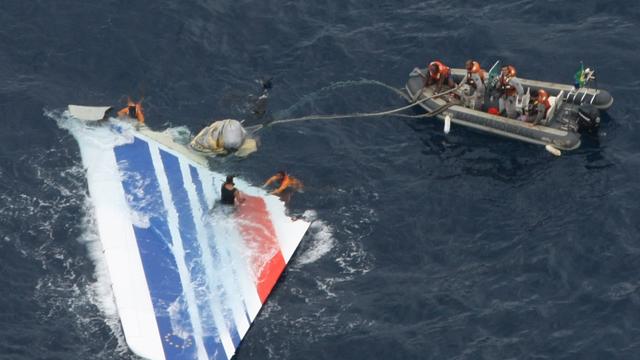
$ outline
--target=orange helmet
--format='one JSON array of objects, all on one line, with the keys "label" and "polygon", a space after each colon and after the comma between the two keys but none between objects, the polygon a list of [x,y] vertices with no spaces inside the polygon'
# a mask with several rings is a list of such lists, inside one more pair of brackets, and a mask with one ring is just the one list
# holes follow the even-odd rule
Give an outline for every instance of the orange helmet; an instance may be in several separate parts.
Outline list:
[{"label": "orange helmet", "polygon": [[465,62],[465,68],[470,71],[472,69],[473,65],[473,60],[470,60],[470,59]]},{"label": "orange helmet", "polygon": [[539,103],[545,102],[549,97],[548,93],[543,89],[539,89],[538,92],[538,99],[537,97]]},{"label": "orange helmet", "polygon": [[468,72],[472,73],[476,73],[480,71],[480,64],[476,61],[471,60],[467,60],[465,63],[465,66]]},{"label": "orange helmet", "polygon": [[516,71],[515,67],[511,65],[509,65],[507,66],[502,68],[502,71],[505,76],[510,77],[515,77],[517,72]]},{"label": "orange helmet", "polygon": [[428,68],[430,74],[438,74],[440,70],[440,66],[435,62],[431,62],[433,63],[430,63]]}]

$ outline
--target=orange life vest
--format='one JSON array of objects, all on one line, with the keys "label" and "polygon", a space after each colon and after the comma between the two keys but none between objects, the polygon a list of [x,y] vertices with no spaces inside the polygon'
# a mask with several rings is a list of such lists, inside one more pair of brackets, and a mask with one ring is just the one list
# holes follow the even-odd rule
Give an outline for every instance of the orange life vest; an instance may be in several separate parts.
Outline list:
[{"label": "orange life vest", "polygon": [[[429,64],[429,74],[433,80],[440,80],[441,77],[446,78],[450,75],[450,68],[445,65],[441,62],[437,60],[433,61]],[[436,73],[432,73],[431,70],[431,66],[435,64],[438,68],[438,72]]]},{"label": "orange life vest", "polygon": [[267,180],[265,186],[275,182],[280,181],[280,184],[277,189],[271,192],[277,194],[281,193],[287,189],[287,188],[291,188],[295,190],[300,190],[303,188],[303,184],[297,179],[285,173],[284,178],[278,179],[279,175],[277,174]]},{"label": "orange life vest", "polygon": [[516,88],[509,83],[509,80],[513,77],[505,76],[504,74],[500,74],[500,87],[506,96],[516,96],[517,92]]},{"label": "orange life vest", "polygon": [[117,115],[123,117],[129,116],[129,117],[137,119],[140,123],[144,123],[145,120],[141,103],[139,102],[137,103],[129,102],[127,107],[124,108],[119,111],[118,111]]},{"label": "orange life vest", "polygon": [[[543,104],[545,108],[545,112],[544,116],[546,117],[547,114],[551,106],[550,102],[549,101],[547,97],[542,103]],[[536,104],[539,104],[540,102],[537,100],[536,99]]]},{"label": "orange life vest", "polygon": [[473,79],[472,75],[474,74],[478,74],[480,78],[483,82],[485,81],[485,77],[486,71],[482,69],[481,68],[479,63],[475,61],[472,61],[472,68],[467,70],[467,74],[465,79],[466,83],[475,88],[477,87],[474,80]]},{"label": "orange life vest", "polygon": [[302,187],[302,185],[300,181],[295,178],[290,176],[287,173],[282,181],[280,188],[285,189],[289,187],[291,187],[295,189],[298,189]]}]

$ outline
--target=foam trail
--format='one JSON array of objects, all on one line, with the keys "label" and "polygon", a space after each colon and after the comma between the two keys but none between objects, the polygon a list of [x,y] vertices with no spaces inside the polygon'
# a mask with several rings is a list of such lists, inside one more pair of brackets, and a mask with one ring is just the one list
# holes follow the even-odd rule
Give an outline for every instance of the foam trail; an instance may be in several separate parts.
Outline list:
[{"label": "foam trail", "polygon": [[94,265],[96,282],[89,284],[90,295],[89,299],[104,315],[106,324],[108,325],[117,340],[117,346],[116,351],[121,354],[127,352],[127,348],[126,341],[119,320],[117,308],[114,299],[108,267],[103,252],[103,248],[97,230],[89,196],[85,197],[85,215],[83,221],[84,232],[78,240],[86,246],[90,258]]},{"label": "foam trail", "polygon": [[322,221],[317,219],[317,213],[312,210],[307,210],[303,215],[304,219],[311,222],[309,231],[314,241],[312,242],[311,246],[300,255],[297,260],[296,263],[303,265],[312,263],[323,257],[326,254],[335,246],[335,240],[333,232],[333,228]]},{"label": "foam trail", "polygon": [[[103,314],[105,323],[110,329],[117,342],[115,352],[122,355],[129,353],[116,306],[112,289],[108,266],[104,255],[103,248],[97,229],[94,209],[89,194],[85,192],[84,197],[82,224],[82,233],[76,241],[86,246],[88,255],[94,266],[95,281],[86,284],[86,292],[79,292],[86,296],[86,300],[97,308]],[[122,138],[109,136],[105,138],[106,133],[85,125],[76,121],[71,121],[66,113],[56,112],[46,112],[45,115],[55,120],[59,127],[66,129],[79,138],[88,138],[100,133],[99,139],[105,145],[122,143]],[[80,173],[84,173],[84,169],[78,164],[71,171]],[[65,195],[71,195],[71,192],[78,192],[75,188],[65,190]]]}]

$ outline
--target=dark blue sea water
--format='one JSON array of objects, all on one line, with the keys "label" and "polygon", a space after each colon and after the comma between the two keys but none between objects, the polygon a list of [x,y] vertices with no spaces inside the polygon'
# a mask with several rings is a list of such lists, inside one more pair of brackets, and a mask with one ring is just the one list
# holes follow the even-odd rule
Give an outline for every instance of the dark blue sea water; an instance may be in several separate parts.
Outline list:
[{"label": "dark blue sea water", "polygon": [[538,147],[454,127],[446,137],[440,123],[432,120],[387,118],[305,122],[266,129],[261,134],[261,150],[244,161],[227,158],[211,163],[219,171],[236,173],[257,184],[282,167],[304,181],[307,189],[292,199],[292,213],[313,210],[317,219],[268,302],[241,345],[236,359],[634,359],[640,358],[640,187],[639,60],[640,7],[636,1],[395,1],[272,1],[218,0],[156,1],[3,0],[0,8],[0,242],[0,359],[134,359],[126,347],[97,250],[84,174],[76,141],[44,113],[70,104],[120,105],[128,95],[144,98],[148,126],[158,130],[183,125],[195,132],[211,120],[232,117],[258,123],[252,109],[263,79],[272,78],[267,117],[280,118],[318,113],[345,113],[387,109],[404,105],[404,100],[371,80],[402,87],[411,69],[437,57],[458,68],[471,56],[487,66],[499,59],[517,66],[520,76],[570,84],[581,60],[597,70],[598,84],[611,92],[616,100],[598,136],[585,137],[581,148],[557,159]]}]

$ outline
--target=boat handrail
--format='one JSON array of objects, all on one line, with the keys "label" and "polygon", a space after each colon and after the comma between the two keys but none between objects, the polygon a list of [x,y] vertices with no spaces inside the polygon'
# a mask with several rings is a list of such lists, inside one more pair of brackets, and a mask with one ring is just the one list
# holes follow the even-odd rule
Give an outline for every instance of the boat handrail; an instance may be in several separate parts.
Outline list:
[{"label": "boat handrail", "polygon": [[557,109],[560,107],[564,99],[564,90],[561,90],[558,94],[558,95],[554,97],[554,96],[549,97],[549,101],[551,104],[551,106],[548,112],[547,111],[546,122],[550,122],[553,118]]},{"label": "boat handrail", "polygon": [[565,99],[564,94],[564,90],[562,90],[558,93],[557,97],[556,106],[556,108],[560,106]]}]

